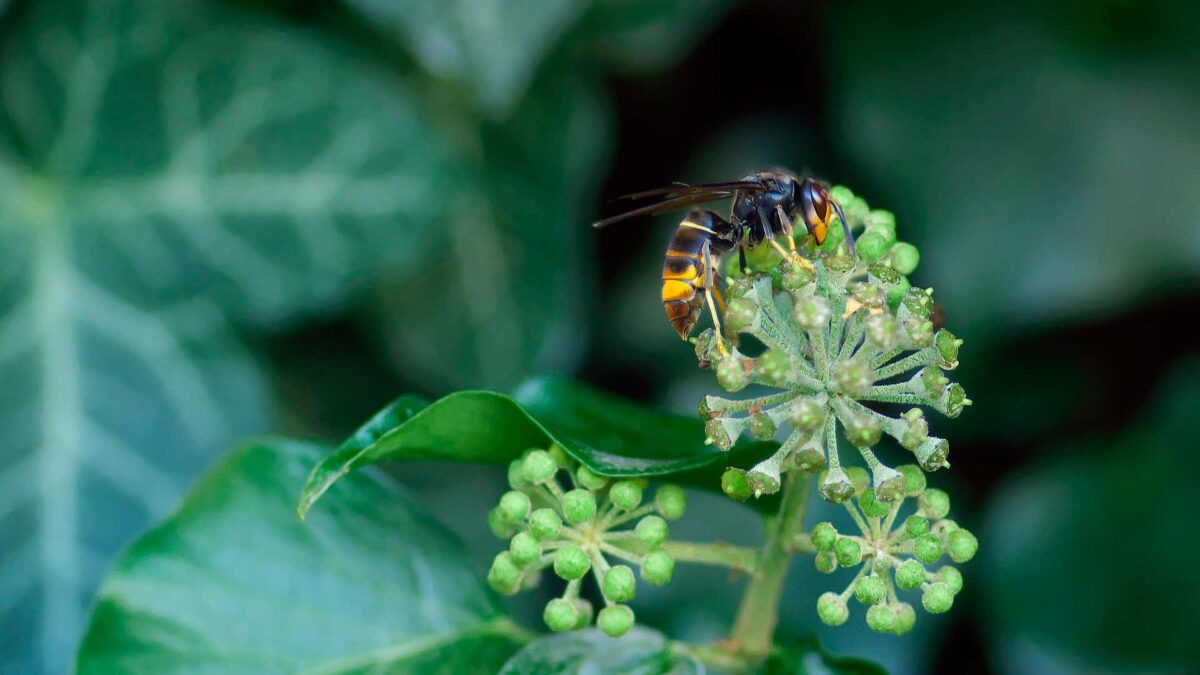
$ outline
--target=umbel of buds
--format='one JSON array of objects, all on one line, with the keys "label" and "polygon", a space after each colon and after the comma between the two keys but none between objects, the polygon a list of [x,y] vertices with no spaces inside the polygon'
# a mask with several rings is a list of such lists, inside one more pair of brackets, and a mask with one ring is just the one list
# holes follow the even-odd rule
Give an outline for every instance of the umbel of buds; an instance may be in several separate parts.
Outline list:
[{"label": "umbel of buds", "polygon": [[[490,585],[499,593],[511,595],[537,584],[546,568],[566,582],[563,594],[547,603],[542,616],[552,631],[569,631],[590,625],[594,619],[600,630],[614,638],[627,633],[634,624],[634,613],[627,603],[636,596],[639,575],[644,583],[657,586],[670,582],[676,562],[663,548],[669,534],[668,521],[682,517],[686,507],[686,495],[677,485],[660,485],[650,499],[646,479],[614,480],[600,476],[570,459],[558,446],[551,446],[548,450],[532,449],[509,465],[508,481],[512,490],[504,494],[489,515],[489,526],[495,535],[509,541],[508,548],[495,556],[487,578]],[[591,602],[581,597],[582,585],[589,576],[594,580],[605,605],[596,616]]]},{"label": "umbel of buds", "polygon": [[[827,501],[840,502],[852,496],[853,487],[839,452],[839,437],[857,451],[869,472],[876,499],[891,503],[903,494],[904,476],[878,459],[873,449],[886,436],[910,452],[925,472],[948,466],[949,442],[930,434],[925,409],[956,418],[970,402],[961,386],[950,381],[946,373],[957,367],[961,340],[945,329],[935,329],[933,290],[912,287],[907,278],[920,260],[916,247],[896,240],[894,217],[886,211],[870,210],[862,199],[840,185],[831,192],[844,206],[852,229],[860,231],[856,257],[837,252],[842,228],[833,223],[824,246],[807,252],[811,257],[785,261],[777,256],[760,262],[765,269],[729,280],[725,335],[736,346],[723,351],[712,328],[696,338],[696,351],[701,364],[712,368],[722,389],[733,393],[753,384],[767,388],[770,393],[742,400],[705,395],[700,406],[709,442],[728,450],[744,432],[761,439],[772,439],[784,428],[787,436],[774,456],[747,470],[732,468],[723,481],[726,493],[738,500],[774,492],[781,486],[781,473],[790,470],[823,472],[818,491]],[[753,357],[737,349],[740,335],[750,335],[766,349]],[[894,417],[875,409],[880,402],[912,406]]]},{"label": "umbel of buds", "polygon": [[[978,548],[977,537],[947,518],[950,506],[947,493],[925,487],[925,476],[915,464],[897,467],[902,479],[900,495],[889,503],[880,501],[870,486],[868,473],[857,466],[846,469],[854,499],[843,502],[859,534],[842,534],[829,522],[818,523],[808,535],[800,535],[796,546],[815,549],[815,566],[820,572],[831,573],[840,568],[860,568],[842,592],[826,592],[817,599],[817,613],[824,623],[835,626],[845,623],[850,614],[849,601],[850,596],[866,607],[866,621],[871,630],[902,635],[913,627],[917,615],[912,605],[899,599],[898,591],[920,591],[920,604],[929,614],[948,612],[963,584],[962,574],[952,565],[937,565],[944,557],[955,563],[965,563],[974,557]],[[911,498],[915,508],[906,508],[906,498]]]}]

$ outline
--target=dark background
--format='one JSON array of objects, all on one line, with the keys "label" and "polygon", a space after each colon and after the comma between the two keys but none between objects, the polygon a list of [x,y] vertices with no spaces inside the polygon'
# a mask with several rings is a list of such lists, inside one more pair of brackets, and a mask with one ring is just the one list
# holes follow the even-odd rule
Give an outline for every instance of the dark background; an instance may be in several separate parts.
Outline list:
[{"label": "dark background", "polygon": [[[78,268],[181,336],[161,310],[181,298],[212,301],[229,319],[218,340],[234,347],[187,347],[196,368],[250,397],[228,427],[198,451],[209,458],[239,435],[275,431],[333,440],[401,391],[440,395],[456,388],[508,388],[537,371],[565,372],[610,391],[686,413],[715,385],[662,318],[656,278],[673,219],[641,221],[598,232],[586,226],[617,195],[681,180],[726,180],[775,164],[815,173],[896,214],[899,235],[923,252],[914,283],[935,287],[950,328],[966,340],[957,377],[976,403],[961,418],[934,426],[952,445],[952,470],[930,478],[953,495],[955,519],[980,535],[981,554],[963,569],[968,587],[945,617],[919,616],[917,631],[903,638],[873,635],[857,614],[840,630],[817,625],[814,599],[836,584],[798,561],[784,604],[784,632],[817,632],[834,651],[877,660],[896,672],[1186,672],[1200,662],[1192,619],[1200,609],[1200,510],[1194,496],[1195,439],[1200,428],[1200,346],[1194,327],[1200,299],[1200,21],[1186,2],[838,3],[776,0],[530,3],[487,34],[466,19],[494,4],[265,1],[219,4],[214,26],[260,26],[313,41],[407,98],[450,150],[405,170],[438,178],[408,214],[390,214],[344,227],[371,244],[327,280],[301,265],[280,283],[306,289],[296,301],[266,307],[240,299],[254,294],[204,277],[168,298],[150,295],[88,266],[112,241],[73,234]],[[482,570],[498,544],[486,534],[483,515],[504,485],[496,470],[416,466],[397,470],[473,548]],[[638,615],[680,638],[717,638],[733,615],[739,584],[720,573],[687,570],[663,591],[639,597]],[[0,77],[40,72],[31,47],[60,18],[28,2],[0,3],[5,50]],[[165,511],[112,506],[128,496],[78,488],[102,530],[95,566]],[[27,642],[68,640],[77,626],[47,627],[37,608],[54,579],[32,589],[9,582],[2,620]],[[721,499],[697,495],[681,536],[754,540],[755,518]],[[23,90],[8,86],[3,99],[7,166],[69,186],[22,131]],[[205,462],[174,466],[172,444],[140,441],[145,434],[173,434],[170,420],[129,432],[129,447],[187,484]],[[469,64],[531,40],[541,45],[521,67],[523,87]],[[36,515],[20,507],[1,526],[10,553],[39,538]],[[454,38],[468,65],[443,62],[414,36],[422,29]],[[3,659],[7,673],[56,668],[19,646]],[[24,204],[32,184],[0,171],[0,202]],[[500,259],[505,296],[470,284]],[[267,135],[286,144],[319,132],[313,127],[267,127]],[[20,237],[27,211],[0,209],[6,237]],[[290,266],[289,248],[250,238],[266,259]],[[148,417],[143,407],[96,413],[111,424]],[[21,457],[38,452],[14,442],[0,469],[13,475]],[[275,231],[278,222],[226,221],[231,232]],[[0,259],[22,270],[29,254],[17,238]],[[0,286],[5,314],[16,313],[23,285]],[[95,122],[103,137],[116,136],[136,119]],[[71,407],[34,390],[35,405],[54,414]],[[63,26],[78,26],[74,2],[61,2]],[[137,324],[127,346],[135,361],[156,362],[138,351]],[[0,401],[11,416],[27,398],[11,394]],[[115,100],[133,99],[135,88],[114,81]],[[403,156],[407,146],[376,135],[372,140]],[[564,8],[551,29],[536,26],[556,6]],[[149,399],[166,401],[169,384],[144,391]],[[148,140],[108,150],[121,159]],[[91,369],[123,368],[102,355]],[[275,164],[299,172],[305,158]],[[97,231],[128,225],[99,219]],[[333,88],[331,101],[356,94]]]}]

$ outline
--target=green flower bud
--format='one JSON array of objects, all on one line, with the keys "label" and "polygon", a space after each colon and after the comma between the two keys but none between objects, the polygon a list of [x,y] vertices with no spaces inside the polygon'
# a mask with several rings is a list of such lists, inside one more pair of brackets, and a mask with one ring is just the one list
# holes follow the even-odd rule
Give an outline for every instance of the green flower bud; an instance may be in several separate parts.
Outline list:
[{"label": "green flower bud", "polygon": [[741,358],[734,354],[720,358],[716,365],[716,374],[719,385],[727,391],[734,392],[741,390],[749,383],[749,376]]},{"label": "green flower bud", "polygon": [[896,624],[893,632],[897,635],[901,635],[911,631],[915,624],[916,614],[911,604],[907,603],[897,603],[894,607],[896,615]]},{"label": "green flower bud", "polygon": [[908,517],[905,521],[905,532],[912,538],[916,538],[929,532],[930,530],[930,524],[928,519],[922,516],[914,514]]},{"label": "green flower bud", "polygon": [[755,362],[755,371],[762,378],[764,383],[770,386],[779,387],[785,386],[791,367],[787,353],[781,350],[769,349],[759,356]]},{"label": "green flower bud", "polygon": [[834,526],[828,522],[822,522],[814,526],[811,532],[810,537],[813,544],[818,551],[829,551],[833,550],[834,545],[838,538],[838,533]]},{"label": "green flower bud", "polygon": [[623,481],[625,480],[614,483],[609,492],[609,499],[617,508],[625,510],[633,510],[642,502],[642,488],[632,481]]},{"label": "green flower bud", "polygon": [[834,544],[834,552],[840,565],[844,567],[848,567],[858,565],[862,560],[862,552],[860,544],[856,540],[846,537],[840,537]]},{"label": "green flower bud", "polygon": [[937,572],[940,582],[945,584],[950,591],[955,595],[960,592],[963,586],[963,578],[959,570],[951,566],[943,566]]},{"label": "green flower bud", "polygon": [[930,531],[932,531],[945,541],[947,541],[950,534],[962,528],[954,521],[949,519],[948,519],[943,519],[934,524]]},{"label": "green flower bud", "polygon": [[611,602],[626,602],[633,599],[636,593],[636,582],[633,570],[628,565],[616,565],[608,570],[603,579],[601,587],[604,596]]},{"label": "green flower bud", "polygon": [[933,341],[933,331],[934,325],[931,320],[922,318],[911,317],[903,322],[904,331],[911,343],[916,347],[922,348],[930,346]]},{"label": "green flower bud", "polygon": [[748,425],[751,435],[758,440],[769,440],[774,438],[777,428],[773,419],[766,412],[757,412],[748,416]]},{"label": "green flower bud", "polygon": [[497,538],[506,539],[513,535],[513,528],[512,524],[505,520],[498,506],[489,510],[487,517],[487,522],[489,529]]},{"label": "green flower bud", "polygon": [[906,276],[912,273],[918,265],[919,261],[919,252],[913,245],[903,242],[898,242],[891,248],[892,258],[892,266],[901,274]]},{"label": "green flower bud", "polygon": [[[921,409],[913,408],[901,415],[905,423],[905,430],[900,440],[901,445],[911,451],[916,451],[928,438],[928,424]],[[922,486],[924,480],[922,472]]]},{"label": "green flower bud", "polygon": [[931,295],[925,289],[915,288],[909,289],[905,294],[901,302],[901,306],[905,313],[912,316],[923,319],[931,319],[934,305]]},{"label": "green flower bud", "polygon": [[945,518],[948,514],[950,509],[950,502],[948,494],[943,491],[938,489],[931,488],[924,491],[919,499],[919,506],[922,513],[935,521]]},{"label": "green flower bud", "polygon": [[793,320],[797,326],[806,331],[815,331],[828,325],[832,315],[832,310],[827,300],[819,295],[806,295],[797,298],[792,309]]},{"label": "green flower bud", "polygon": [[498,506],[500,515],[505,521],[511,524],[517,523],[524,519],[529,512],[531,504],[529,497],[522,492],[510,491],[502,495]]},{"label": "green flower bud", "polygon": [[950,533],[947,542],[947,551],[951,559],[957,563],[965,563],[972,559],[978,550],[978,542],[976,537],[970,532],[964,529],[959,529]]},{"label": "green flower bud", "polygon": [[905,482],[904,491],[907,496],[914,497],[919,495],[926,489],[926,478],[924,473],[919,466],[912,464],[905,464],[896,468],[903,475]]},{"label": "green flower bud", "polygon": [[584,466],[581,466],[575,471],[576,481],[581,487],[594,491],[602,489],[608,484],[609,479],[595,473]]},{"label": "green flower bud", "polygon": [[542,555],[542,548],[540,542],[531,534],[527,532],[520,532],[514,536],[510,542],[509,549],[512,559],[518,566],[523,567],[536,560]]},{"label": "green flower bud", "polygon": [[930,399],[937,400],[941,400],[946,386],[949,384],[949,380],[941,369],[936,366],[926,366],[920,373],[921,380],[926,394]]},{"label": "green flower bud", "polygon": [[844,501],[854,494],[854,486],[843,470],[839,468],[832,468],[826,472],[820,484],[819,491],[822,497],[827,501],[837,503]]},{"label": "green flower bud", "polygon": [[656,550],[647,554],[643,560],[641,571],[642,578],[648,583],[654,586],[661,586],[667,584],[672,578],[675,566],[675,559],[663,550]]},{"label": "green flower bud", "polygon": [[857,466],[851,466],[844,469],[846,474],[853,486],[855,494],[861,494],[870,484],[870,477],[867,471],[863,467]]},{"label": "green flower bud", "polygon": [[556,442],[552,442],[547,451],[556,465],[556,469],[569,469],[574,466],[574,460],[570,457],[562,446]]},{"label": "green flower bud", "polygon": [[753,327],[759,314],[759,308],[753,297],[738,297],[728,301],[724,317],[727,327],[732,333],[744,333],[750,331]]},{"label": "green flower bud", "polygon": [[801,289],[814,281],[815,277],[813,271],[807,268],[789,264],[782,269],[781,284],[784,289],[790,291],[796,291]]},{"label": "green flower bud", "polygon": [[936,582],[927,586],[922,595],[922,603],[927,612],[934,614],[938,614],[943,613],[949,610],[953,604],[954,594],[946,584],[941,582]]},{"label": "green flower bud", "polygon": [[561,529],[562,525],[562,521],[558,514],[552,509],[548,508],[539,508],[530,515],[530,533],[538,539],[544,541],[555,537]]},{"label": "green flower bud", "polygon": [[945,396],[942,402],[941,406],[943,414],[952,419],[960,415],[964,407],[972,404],[971,400],[966,397],[965,391],[961,385],[954,383],[949,386],[945,391]]},{"label": "green flower bud", "polygon": [[867,448],[879,443],[882,433],[882,427],[880,422],[875,416],[863,414],[854,416],[844,420],[844,434],[848,441],[857,448]]},{"label": "green flower bud", "polygon": [[705,437],[721,450],[730,450],[744,429],[745,422],[742,418],[723,417],[709,418],[705,423]]},{"label": "green flower bud", "polygon": [[908,559],[897,567],[894,574],[896,585],[900,588],[906,590],[912,590],[920,587],[925,581],[926,570],[920,562],[914,559]]},{"label": "green flower bud", "polygon": [[795,429],[811,433],[821,428],[825,419],[825,406],[812,399],[808,398],[800,398],[793,402],[788,410],[788,422]]},{"label": "green flower bud", "polygon": [[819,572],[826,573],[832,573],[837,569],[838,565],[836,554],[832,550],[819,552],[814,557],[814,563],[815,567]]},{"label": "green flower bud", "polygon": [[868,228],[879,230],[890,230],[894,236],[896,226],[894,214],[890,211],[879,209],[871,210],[864,219]]},{"label": "green flower bud", "polygon": [[886,633],[891,633],[895,631],[898,618],[894,609],[888,605],[878,604],[870,607],[867,612],[866,619],[868,627],[877,632]]},{"label": "green flower bud", "polygon": [[906,477],[898,471],[879,464],[872,472],[872,481],[874,488],[875,501],[892,502],[904,495],[906,486]]},{"label": "green flower bud", "polygon": [[[888,308],[893,312],[898,312],[907,293],[911,288],[910,281],[906,278],[897,274],[899,280],[887,291],[887,300]],[[904,321],[905,324],[907,328],[907,321]]]},{"label": "green flower bud", "polygon": [[882,601],[886,595],[886,587],[883,581],[877,576],[872,575],[859,578],[855,585],[854,594],[857,600],[864,605],[874,605]]},{"label": "green flower bud", "polygon": [[854,199],[855,195],[849,187],[844,185],[835,185],[830,188],[829,193],[830,197],[836,202],[846,208],[850,201]]},{"label": "green flower bud", "polygon": [[798,448],[793,454],[791,460],[791,465],[803,471],[814,473],[824,468],[825,464],[825,460],[824,451],[819,443],[815,441],[811,441]]},{"label": "green flower bud", "polygon": [[857,397],[866,393],[874,383],[872,370],[865,364],[857,360],[847,360],[836,364],[833,370],[833,380],[840,391],[852,397]]},{"label": "green flower bud", "polygon": [[841,598],[839,594],[832,592],[826,592],[819,597],[817,603],[817,612],[820,619],[824,624],[831,626],[839,626],[845,623],[849,615],[849,610],[845,601]]},{"label": "green flower bud", "polygon": [[858,497],[859,505],[865,515],[872,518],[885,517],[890,510],[890,504],[878,500],[873,491],[867,490]]},{"label": "green flower bud", "polygon": [[576,630],[585,628],[592,623],[595,614],[592,603],[585,599],[579,598],[573,601],[579,612],[577,621],[574,628]]},{"label": "green flower bud", "polygon": [[663,517],[669,520],[676,520],[682,517],[685,513],[687,502],[686,494],[681,487],[671,484],[665,484],[658,487],[655,496],[655,504],[658,511]]},{"label": "green flower bud", "polygon": [[940,538],[931,532],[917,537],[914,541],[914,554],[917,559],[925,563],[930,564],[936,562],[941,556],[943,552],[943,544]]},{"label": "green flower bud", "polygon": [[568,581],[581,578],[592,566],[586,553],[579,546],[568,546],[558,550],[555,556],[553,565],[556,575]]},{"label": "green flower bud", "polygon": [[561,598],[556,598],[546,604],[543,614],[543,619],[547,627],[553,632],[562,632],[575,629],[579,622],[581,612],[574,602]]},{"label": "green flower bud", "polygon": [[523,460],[517,459],[509,463],[507,471],[507,482],[509,486],[515,490],[525,486],[526,482],[523,475]]},{"label": "green flower bud", "polygon": [[747,501],[752,495],[752,491],[748,480],[744,471],[736,469],[730,468],[723,473],[721,479],[721,489],[727,496],[736,501]]},{"label": "green flower bud", "polygon": [[595,516],[597,506],[595,497],[593,493],[584,489],[575,489],[565,493],[562,498],[562,506],[567,522],[576,525],[589,521]]},{"label": "green flower bud", "polygon": [[656,549],[665,541],[668,536],[669,530],[667,523],[663,518],[655,515],[648,515],[640,520],[635,528],[635,537],[650,550]]},{"label": "green flower bud", "polygon": [[858,238],[856,242],[857,252],[860,258],[867,262],[873,262],[883,257],[888,251],[889,247],[885,236],[876,231],[868,231]]},{"label": "green flower bud", "polygon": [[864,323],[866,339],[882,350],[890,349],[898,344],[902,337],[899,323],[892,314],[882,313],[880,314],[873,314],[866,318]]},{"label": "green flower bud", "polygon": [[597,625],[600,630],[607,635],[614,638],[620,637],[631,629],[635,620],[634,612],[626,605],[612,605],[601,610],[597,619]]},{"label": "green flower bud", "polygon": [[487,581],[492,588],[503,595],[514,595],[519,591],[523,573],[508,551],[503,551],[495,556],[487,576]]},{"label": "green flower bud", "polygon": [[864,306],[871,308],[881,308],[885,301],[884,291],[880,287],[864,282],[860,282],[853,285],[850,290],[850,296]]},{"label": "green flower bud", "polygon": [[945,329],[940,329],[935,336],[935,343],[944,368],[951,369],[957,366],[958,360],[958,353],[963,341],[957,338],[949,331]]},{"label": "green flower bud", "polygon": [[551,480],[558,469],[557,464],[548,452],[541,450],[533,450],[526,455],[523,461],[522,475],[525,480],[531,483],[543,483]]},{"label": "green flower bud", "polygon": [[890,267],[881,263],[869,265],[868,272],[869,277],[874,283],[883,287],[891,287],[901,283],[904,277]]},{"label": "green flower bud", "polygon": [[933,471],[948,466],[947,459],[950,446],[946,440],[934,437],[929,437],[913,452],[922,469],[926,471]]}]

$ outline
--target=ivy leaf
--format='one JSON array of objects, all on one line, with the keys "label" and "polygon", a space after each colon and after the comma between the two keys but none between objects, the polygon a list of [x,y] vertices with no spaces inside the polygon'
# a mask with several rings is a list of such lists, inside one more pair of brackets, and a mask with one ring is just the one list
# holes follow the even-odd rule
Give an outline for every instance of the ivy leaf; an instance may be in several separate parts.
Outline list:
[{"label": "ivy leaf", "polygon": [[699,675],[705,672],[704,667],[692,658],[677,652],[660,632],[638,626],[616,641],[595,629],[545,636],[530,643],[508,661],[500,671],[501,675],[566,675],[573,674],[604,675]]},{"label": "ivy leaf", "polygon": [[785,640],[775,645],[763,669],[764,675],[826,674],[835,675],[885,675],[886,671],[878,664],[857,658],[833,656],[824,650],[814,636],[799,639]]},{"label": "ivy leaf", "polygon": [[410,263],[428,249],[430,225],[442,215],[425,195],[443,192],[453,157],[402,82],[383,76],[332,45],[262,18],[220,9],[212,3],[139,0],[52,0],[31,4],[4,27],[0,40],[0,370],[6,384],[0,405],[6,441],[0,453],[0,550],[5,551],[5,573],[0,580],[0,632],[18,636],[0,658],[0,670],[62,672],[83,622],[88,599],[109,557],[135,533],[170,509],[187,483],[232,439],[269,425],[269,401],[258,366],[238,341],[230,323],[269,328],[339,304],[364,275],[386,263]]},{"label": "ivy leaf", "polygon": [[[922,246],[922,270],[951,315],[973,317],[977,330],[1011,335],[1019,327],[1115,312],[1167,288],[1200,284],[1200,237],[1196,237],[1200,198],[1190,177],[1200,174],[1200,141],[1193,112],[1200,104],[1200,85],[1167,51],[1134,55],[1118,51],[1100,55],[1072,43],[1069,34],[1094,25],[1073,16],[1063,30],[1053,30],[1036,2],[1012,7],[981,3],[953,12],[895,4],[876,7],[841,2],[830,17],[834,97],[839,103],[841,144],[882,190],[872,203],[895,205],[902,230]],[[1182,20],[1181,7],[1164,4],[1138,13],[1143,24],[1178,27],[1184,45],[1196,42],[1195,22]],[[1106,37],[1136,39],[1137,31],[1104,32]],[[1098,24],[1117,20],[1099,9],[1090,19]]]},{"label": "ivy leaf", "polygon": [[1142,424],[1115,439],[1096,439],[1073,449],[1070,458],[1037,469],[1002,488],[990,504],[984,521],[981,575],[990,636],[1001,672],[1186,672],[1200,661],[1200,646],[1190,623],[1178,620],[1200,608],[1200,581],[1193,562],[1200,553],[1200,522],[1196,517],[1193,473],[1196,420],[1200,418],[1200,361],[1193,360],[1179,369],[1161,391]]},{"label": "ivy leaf", "polygon": [[597,53],[621,70],[641,74],[664,70],[690,52],[704,35],[733,4],[736,0],[595,0],[583,20],[575,38],[590,51]]},{"label": "ivy leaf", "polygon": [[359,473],[328,494],[327,509],[303,524],[294,518],[290,500],[322,448],[281,438],[252,442],[228,455],[198,483],[177,513],[134,543],[113,566],[100,589],[93,617],[78,654],[77,671],[81,674],[122,672],[323,673],[380,672],[403,673],[495,671],[524,641],[524,632],[502,615],[472,569],[463,562],[466,554],[450,534],[416,509],[393,482],[377,473]]},{"label": "ivy leaf", "polygon": [[395,413],[396,403],[379,413],[365,427],[314,468],[302,491],[297,510],[302,519],[331,485],[351,471],[380,461],[425,459],[507,465],[529,448],[558,443],[575,459],[600,475],[631,477],[665,477],[708,490],[719,490],[719,475],[729,464],[748,465],[770,454],[776,446],[765,442],[746,442],[725,453],[706,443],[702,423],[696,418],[659,413],[559,378],[538,378],[525,383],[514,398],[490,391],[469,391],[452,393],[410,416]]},{"label": "ivy leaf", "polygon": [[571,370],[583,355],[590,316],[591,271],[582,252],[610,132],[611,116],[607,101],[595,87],[566,76],[548,75],[530,93],[509,123],[484,123],[478,131],[479,147],[471,170],[479,179],[479,190],[457,189],[440,244],[449,252],[406,282],[386,286],[377,305],[388,339],[392,361],[415,380],[443,390],[484,387],[508,390],[531,372]]},{"label": "ivy leaf", "polygon": [[520,99],[532,80],[534,72],[542,59],[581,15],[587,3],[583,0],[416,0],[347,0],[350,6],[387,32],[396,34],[428,72],[436,76],[458,80],[478,101],[481,107],[497,116],[504,116]]}]

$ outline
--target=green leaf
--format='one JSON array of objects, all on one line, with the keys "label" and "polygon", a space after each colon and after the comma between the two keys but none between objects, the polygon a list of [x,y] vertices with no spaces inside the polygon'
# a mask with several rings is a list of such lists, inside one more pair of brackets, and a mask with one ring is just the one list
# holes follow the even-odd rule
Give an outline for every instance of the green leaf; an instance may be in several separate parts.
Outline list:
[{"label": "green leaf", "polygon": [[0,548],[5,552],[5,573],[0,579],[0,633],[19,636],[0,657],[0,671],[61,672],[81,629],[89,597],[109,557],[147,524],[164,515],[202,467],[234,438],[270,425],[269,399],[260,369],[230,325],[267,329],[339,306],[364,276],[386,264],[411,263],[430,248],[426,233],[442,214],[426,195],[444,192],[454,158],[403,82],[373,70],[343,49],[258,16],[222,10],[213,3],[116,0],[31,2],[6,22],[0,40],[0,374],[7,385],[0,397],[0,421],[7,440],[0,452]]},{"label": "green leaf", "polygon": [[[1165,289],[1200,284],[1200,240],[1195,236],[1200,197],[1192,177],[1200,174],[1200,140],[1192,111],[1200,106],[1200,81],[1165,54],[1116,52],[1097,54],[1072,43],[1072,32],[1108,19],[1101,9],[1071,13],[1065,29],[1046,25],[1051,16],[1040,3],[980,3],[949,12],[944,2],[918,9],[899,3],[877,7],[839,2],[829,16],[833,95],[841,145],[880,192],[863,194],[872,204],[895,209],[900,229],[922,246],[921,279],[936,288],[952,319],[971,316],[979,333],[989,330],[1008,337],[1020,326],[1059,324],[1066,318],[1113,314],[1145,298],[1160,297]],[[1183,20],[1183,6],[1161,3],[1138,13],[1141,26],[1170,25],[1189,45],[1196,41],[1195,21]],[[1137,31],[1105,31],[1108,37],[1136,39]],[[1167,40],[1152,31],[1149,43]]]},{"label": "green leaf", "polygon": [[515,105],[531,82],[535,70],[543,58],[581,15],[586,5],[584,0],[411,0],[348,0],[348,5],[389,33],[394,33],[409,49],[426,70],[435,76],[457,80],[473,95],[485,110],[503,116]]},{"label": "green leaf", "polygon": [[329,493],[326,509],[303,524],[295,519],[290,501],[322,449],[295,441],[269,439],[251,443],[229,454],[198,483],[176,514],[138,540],[112,567],[100,590],[92,619],[78,654],[77,671],[82,675],[137,672],[306,673],[406,673],[495,671],[524,641],[524,632],[502,616],[472,569],[464,563],[465,551],[445,530],[417,510],[393,482],[376,473],[359,473]]},{"label": "green leaf", "polygon": [[685,675],[705,673],[703,666],[690,657],[678,653],[660,632],[638,626],[619,639],[610,638],[596,629],[546,636],[533,641],[511,658],[501,671],[501,675],[566,675],[570,674],[609,675],[656,675],[660,674]]},{"label": "green leaf", "polygon": [[1195,561],[1200,554],[1200,520],[1196,519],[1195,439],[1200,410],[1200,363],[1194,360],[1179,369],[1161,391],[1142,424],[1116,438],[1096,438],[1075,447],[1068,458],[1026,473],[1004,486],[990,503],[979,538],[984,608],[992,644],[1001,672],[1185,672],[1200,662],[1200,649],[1192,624],[1180,618],[1192,616],[1200,605],[1200,580],[1195,571]]},{"label": "green leaf", "polygon": [[763,669],[764,675],[885,675],[886,671],[878,664],[857,658],[833,656],[823,649],[815,637],[808,637],[780,642],[775,645]]},{"label": "green leaf", "polygon": [[443,228],[443,256],[406,281],[385,287],[377,307],[387,335],[392,363],[412,378],[440,390],[486,387],[509,390],[532,372],[573,370],[586,347],[587,330],[593,313],[591,266],[582,253],[610,134],[611,118],[608,102],[595,87],[569,77],[547,74],[522,103],[511,121],[467,129],[463,133],[478,136],[478,148],[468,174],[479,178],[454,191],[453,210]]},{"label": "green leaf", "polygon": [[355,469],[382,461],[426,459],[497,464],[507,464],[531,447],[546,447],[553,442],[560,444],[572,457],[599,474],[611,476],[659,476],[718,492],[720,472],[730,464],[747,465],[770,454],[776,446],[772,443],[744,442],[727,453],[704,443],[705,433],[699,419],[655,412],[560,378],[537,378],[520,387],[515,399],[490,391],[469,391],[450,394],[409,417],[395,414],[391,405],[313,469],[301,495],[297,511],[303,518],[325,491],[339,479]]},{"label": "green leaf", "polygon": [[589,9],[573,38],[585,48],[604,57],[611,64],[624,71],[645,74],[666,69],[694,49],[712,27],[737,0],[595,0]]}]

